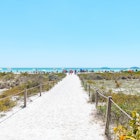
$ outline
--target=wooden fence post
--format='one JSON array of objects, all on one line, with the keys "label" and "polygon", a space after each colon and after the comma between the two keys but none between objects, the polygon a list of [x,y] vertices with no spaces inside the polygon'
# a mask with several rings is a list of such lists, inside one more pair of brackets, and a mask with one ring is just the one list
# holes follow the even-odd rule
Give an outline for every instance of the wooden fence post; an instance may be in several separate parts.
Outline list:
[{"label": "wooden fence post", "polygon": [[41,97],[42,89],[42,84],[40,84],[40,95]]},{"label": "wooden fence post", "polygon": [[83,88],[84,86],[84,80],[82,80]]},{"label": "wooden fence post", "polygon": [[89,98],[90,96],[90,83],[89,85]]},{"label": "wooden fence post", "polygon": [[87,84],[86,82],[85,89],[87,92]]},{"label": "wooden fence post", "polygon": [[84,80],[82,78],[82,82],[84,88]]},{"label": "wooden fence post", "polygon": [[98,105],[98,90],[96,90],[95,95],[95,99],[96,109]]},{"label": "wooden fence post", "polygon": [[27,105],[27,89],[25,89],[24,96],[24,107],[28,106]]},{"label": "wooden fence post", "polygon": [[107,107],[106,114],[106,118],[105,131],[105,135],[107,135],[108,137],[109,133],[109,125],[111,118],[111,101],[112,97],[110,95],[108,98]]}]

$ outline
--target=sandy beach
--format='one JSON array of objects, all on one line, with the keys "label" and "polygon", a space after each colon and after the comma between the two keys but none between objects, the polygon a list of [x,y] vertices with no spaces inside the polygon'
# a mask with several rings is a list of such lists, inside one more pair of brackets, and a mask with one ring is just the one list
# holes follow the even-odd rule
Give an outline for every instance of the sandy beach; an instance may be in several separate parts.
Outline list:
[{"label": "sandy beach", "polygon": [[83,89],[80,82],[79,78],[75,75],[68,75],[53,88],[49,91],[45,93],[42,97],[35,100],[29,105],[5,121],[0,124],[0,139],[3,140],[105,140],[104,133],[104,126],[96,120],[92,114],[96,112],[94,104],[88,103],[88,95]]}]

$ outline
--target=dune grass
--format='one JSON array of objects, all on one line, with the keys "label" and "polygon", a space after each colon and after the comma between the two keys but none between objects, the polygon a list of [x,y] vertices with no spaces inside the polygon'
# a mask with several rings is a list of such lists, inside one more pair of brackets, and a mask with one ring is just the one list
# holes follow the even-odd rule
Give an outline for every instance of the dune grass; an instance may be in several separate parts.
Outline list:
[{"label": "dune grass", "polygon": [[[140,87],[140,82],[139,80],[140,76],[140,72],[127,72],[113,73],[106,72],[102,73],[93,73],[83,74],[79,74],[80,79],[91,85],[91,87],[95,87],[98,89],[102,90],[105,95],[108,96],[112,96],[112,99],[124,110],[128,113],[131,114],[132,111],[138,111],[136,112],[140,113],[140,93],[138,87]],[[102,109],[103,111],[106,109]],[[132,91],[133,89],[133,93]],[[92,92],[92,89],[91,90]],[[136,91],[137,90],[139,91]]]},{"label": "dune grass", "polygon": [[[9,73],[0,73],[0,84],[4,85],[3,86],[3,88],[9,88],[1,94],[0,94],[0,111],[6,111],[10,109],[15,106],[17,101],[12,99],[13,96],[18,93],[23,92],[17,96],[20,98],[20,97],[22,98],[24,94],[23,94],[25,89],[29,89],[33,87],[37,87],[28,91],[28,97],[31,96],[38,94],[40,92],[40,88],[39,85],[42,84],[42,91],[47,91],[51,88],[59,81],[63,79],[66,75],[63,73],[55,73],[37,74],[33,74],[23,73],[19,74]],[[1,100],[3,97],[4,99],[5,100]]]},{"label": "dune grass", "polygon": [[[91,101],[95,101],[95,90],[91,87],[94,87],[98,89],[106,96],[111,96],[114,102],[118,104],[125,112],[131,116],[132,112],[137,112],[137,114],[140,114],[140,88],[139,90],[140,84],[140,72],[129,72],[111,73],[105,72],[103,73],[97,73],[79,74],[80,79],[86,83],[88,83],[84,85],[90,84],[91,90],[90,90],[93,100]],[[139,132],[139,123],[140,117],[137,123],[135,123],[137,119],[135,118],[137,117],[133,117],[133,120],[131,120],[121,111],[113,104],[112,103],[111,110],[111,115],[109,128],[109,132],[108,137],[111,139],[115,139],[112,137],[116,136],[115,137],[117,136],[116,140],[124,139],[132,137],[130,138],[136,140],[138,139],[136,138],[140,138]],[[103,121],[107,121],[106,120],[107,100],[99,96],[98,99],[97,113],[97,117],[103,120]],[[87,90],[87,85],[83,87]]]}]

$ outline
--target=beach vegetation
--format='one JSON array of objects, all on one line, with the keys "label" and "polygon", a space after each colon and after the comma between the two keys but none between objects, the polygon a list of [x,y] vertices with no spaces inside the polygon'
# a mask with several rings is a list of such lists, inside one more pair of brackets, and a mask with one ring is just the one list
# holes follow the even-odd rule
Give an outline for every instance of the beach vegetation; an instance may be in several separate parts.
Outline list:
[{"label": "beach vegetation", "polygon": [[129,128],[126,127],[122,125],[120,125],[116,127],[114,127],[114,132],[116,136],[116,140],[140,140],[140,114],[135,111],[133,111],[131,115],[132,116],[132,120],[129,121]]},{"label": "beach vegetation", "polygon": [[[26,72],[24,73],[19,74],[9,73],[0,73],[0,88],[3,89],[8,89],[4,91],[0,94],[0,99],[4,98],[2,99],[4,100],[0,100],[0,111],[4,111],[8,110],[16,105],[16,101],[12,98],[16,95],[14,94],[20,93],[18,96],[18,98],[16,97],[18,99],[23,98],[25,90],[26,89],[28,89],[28,97],[31,96],[38,94],[40,91],[40,85],[42,85],[42,91],[47,91],[51,88],[58,82],[66,76],[66,74],[62,73],[52,73],[30,74]],[[32,88],[35,87],[37,88]],[[30,89],[31,88],[33,89]]]},{"label": "beach vegetation", "polygon": [[[94,82],[90,82],[91,88],[90,93],[91,91],[95,98],[95,94],[96,90],[92,89],[92,87],[99,90],[101,93],[107,97],[111,96],[113,101],[122,109],[129,115],[131,115],[131,112],[138,112],[136,113],[140,114],[140,88],[139,90],[140,85],[139,80],[140,76],[140,72],[122,72],[118,73],[93,73],[83,74],[79,74],[80,79],[82,79],[85,83],[89,80]],[[119,131],[120,131],[121,128],[121,133],[123,133],[125,135],[120,135],[119,139],[116,140],[123,139],[128,139],[128,135],[127,138],[124,132],[127,132],[129,127],[129,118],[124,114],[113,104],[112,103],[111,110],[111,116],[110,125],[112,126],[116,126],[116,132],[117,136]],[[104,98],[100,96],[98,98],[97,114],[99,119],[100,118],[103,119],[105,121],[106,116],[107,104],[107,100]],[[136,139],[136,136],[134,136],[135,139],[138,140],[140,139]],[[109,74],[109,76],[105,76]],[[134,135],[133,133],[131,136]],[[91,100],[94,101],[96,100]],[[111,134],[111,129],[110,132]],[[110,81],[109,79],[110,77]]]},{"label": "beach vegetation", "polygon": [[0,102],[0,111],[8,111],[9,110],[16,105],[16,101],[11,100],[10,98],[7,98],[1,101]]},{"label": "beach vegetation", "polygon": [[[106,84],[106,80],[96,80],[97,76],[95,75],[98,75],[104,79],[102,76],[104,76],[108,74],[109,73],[95,73],[83,74],[79,74],[80,79],[84,80],[86,84],[87,81],[91,86],[91,88],[94,87],[97,89],[101,90],[105,96],[112,96],[113,101],[117,103],[120,107],[128,113],[130,114],[133,110],[138,111],[136,112],[140,113],[140,105],[139,107],[140,101],[140,94],[131,94],[131,90],[130,85],[126,86],[124,91],[120,89],[119,92],[115,92],[115,91],[117,88],[121,88],[125,82],[128,82],[128,79],[126,80],[123,79],[123,81],[115,80],[117,74],[117,79],[124,77],[130,77],[129,72],[125,72],[121,73],[111,73],[108,75],[112,75],[112,78],[109,78],[114,80],[110,80],[111,82]],[[133,73],[133,75],[137,75],[138,78],[140,76],[140,72],[135,72],[137,73]],[[108,87],[112,84],[114,88],[110,88]],[[125,90],[128,91],[129,89],[129,93],[127,93],[126,95]],[[102,98],[99,98],[100,103],[102,100]],[[89,80],[90,78],[90,83],[88,82]],[[139,83],[139,81],[136,82]],[[108,77],[107,80],[108,82]],[[132,86],[134,86],[133,84]]]}]

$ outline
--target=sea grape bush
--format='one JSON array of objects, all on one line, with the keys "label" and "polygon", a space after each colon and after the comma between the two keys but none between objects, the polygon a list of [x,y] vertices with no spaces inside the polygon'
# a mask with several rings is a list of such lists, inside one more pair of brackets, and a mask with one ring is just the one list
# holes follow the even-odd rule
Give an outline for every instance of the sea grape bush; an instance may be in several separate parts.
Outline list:
[{"label": "sea grape bush", "polygon": [[140,117],[139,113],[138,113],[134,111],[133,113],[132,111],[132,118],[134,119],[130,120],[129,124],[129,128],[127,128],[121,125],[117,127],[114,128],[114,132],[116,136],[116,140],[140,140]]}]

